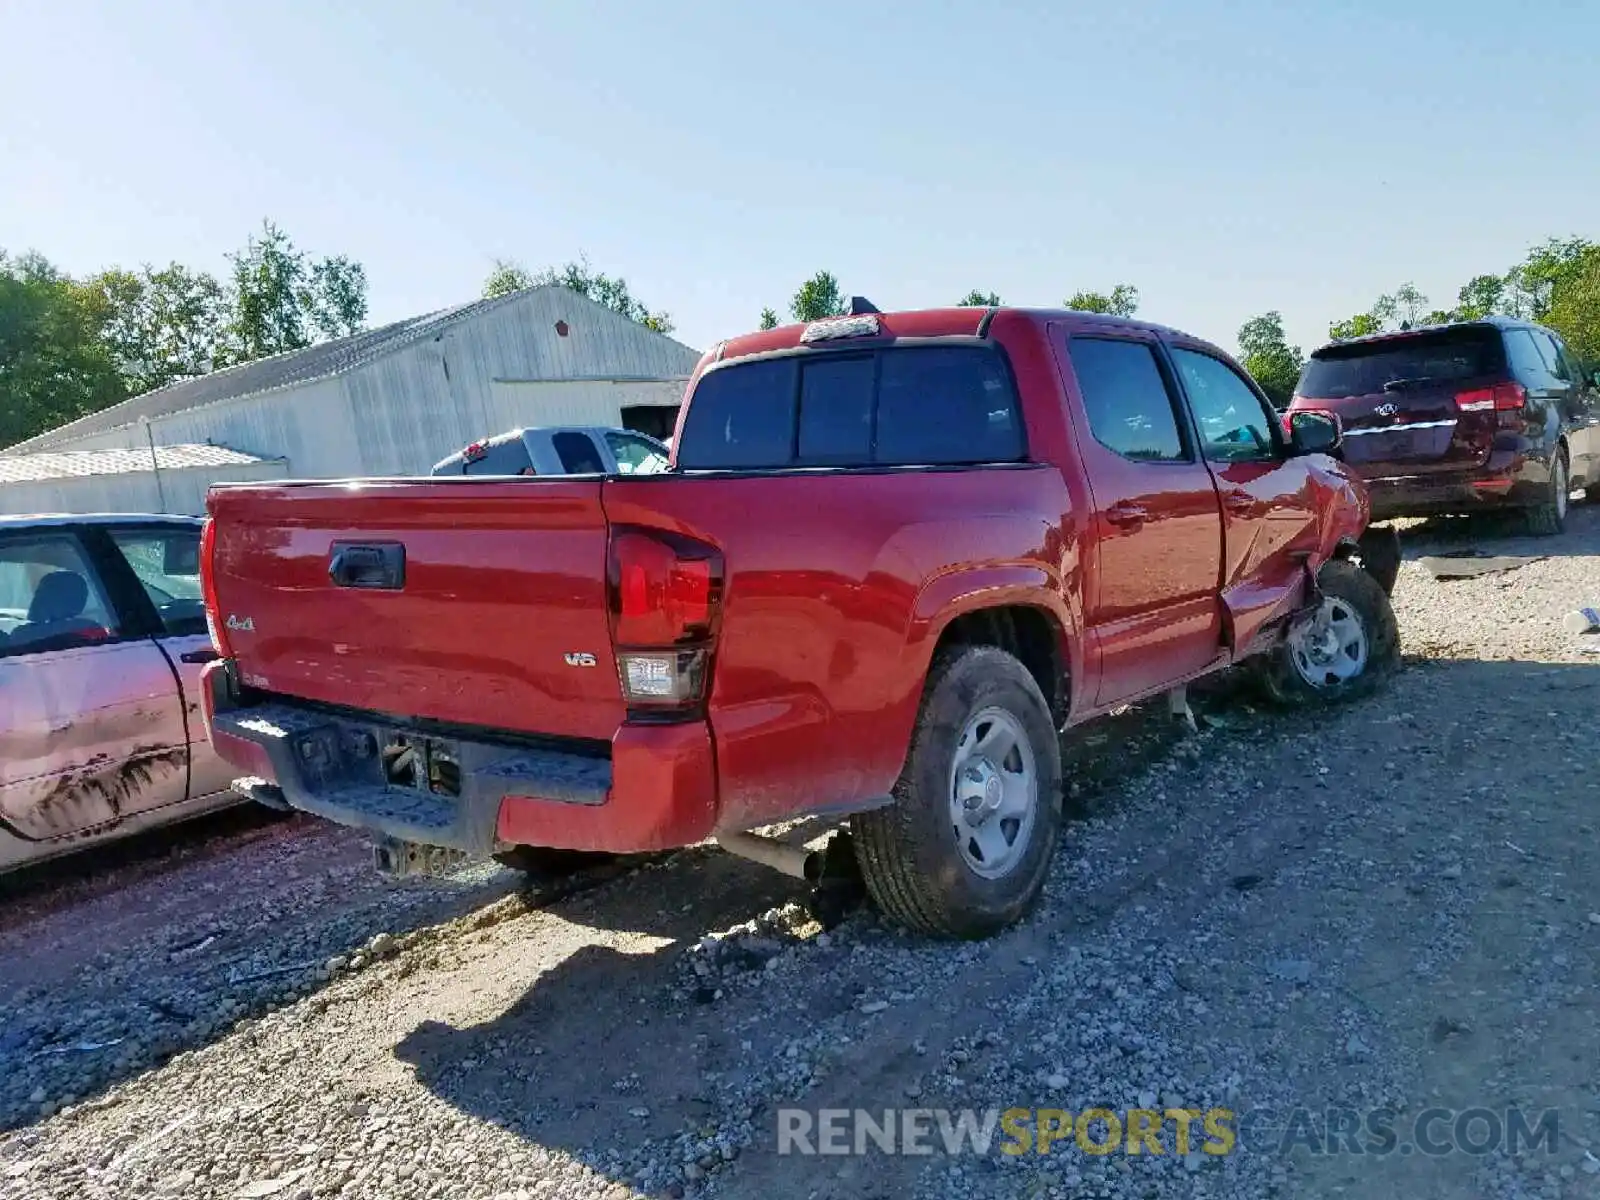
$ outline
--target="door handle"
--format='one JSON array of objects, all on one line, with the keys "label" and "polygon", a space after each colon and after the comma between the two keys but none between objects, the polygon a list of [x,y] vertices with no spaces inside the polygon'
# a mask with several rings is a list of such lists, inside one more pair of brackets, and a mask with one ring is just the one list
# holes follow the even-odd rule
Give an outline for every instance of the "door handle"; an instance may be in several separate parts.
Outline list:
[{"label": "door handle", "polygon": [[394,590],[403,589],[405,581],[405,546],[399,543],[378,543],[366,544],[335,542],[331,548],[328,572],[331,581],[337,587]]},{"label": "door handle", "polygon": [[205,648],[188,651],[180,654],[180,661],[186,664],[206,664],[217,660],[221,657],[216,649],[212,647]]},{"label": "door handle", "polygon": [[1124,501],[1114,505],[1105,512],[1105,519],[1113,525],[1131,528],[1140,525],[1148,519],[1148,511],[1142,506]]}]

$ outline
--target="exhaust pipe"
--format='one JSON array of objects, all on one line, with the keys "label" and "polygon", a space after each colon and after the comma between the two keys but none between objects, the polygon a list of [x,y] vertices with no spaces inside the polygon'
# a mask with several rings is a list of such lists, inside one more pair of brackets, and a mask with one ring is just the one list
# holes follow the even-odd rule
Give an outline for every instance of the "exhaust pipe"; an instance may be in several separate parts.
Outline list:
[{"label": "exhaust pipe", "polygon": [[717,844],[734,855],[762,864],[794,878],[813,883],[821,880],[824,857],[823,853],[767,837],[746,833],[724,833],[716,835]]}]

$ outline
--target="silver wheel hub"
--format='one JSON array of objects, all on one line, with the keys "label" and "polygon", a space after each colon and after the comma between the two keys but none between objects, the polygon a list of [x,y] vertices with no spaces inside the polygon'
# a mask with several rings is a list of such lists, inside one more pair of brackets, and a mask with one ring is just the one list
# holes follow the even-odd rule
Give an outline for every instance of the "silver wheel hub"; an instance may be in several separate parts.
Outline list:
[{"label": "silver wheel hub", "polygon": [[969,869],[983,878],[998,878],[1012,871],[1026,853],[1038,813],[1038,777],[1032,745],[1020,720],[1008,711],[997,707],[982,710],[969,719],[960,736],[951,769],[949,797],[950,822],[960,855]]},{"label": "silver wheel hub", "polygon": [[1340,596],[1325,596],[1315,613],[1292,628],[1287,639],[1287,650],[1294,669],[1307,684],[1319,690],[1337,686],[1361,674],[1367,663],[1369,648],[1367,634],[1361,616],[1351,604]]}]

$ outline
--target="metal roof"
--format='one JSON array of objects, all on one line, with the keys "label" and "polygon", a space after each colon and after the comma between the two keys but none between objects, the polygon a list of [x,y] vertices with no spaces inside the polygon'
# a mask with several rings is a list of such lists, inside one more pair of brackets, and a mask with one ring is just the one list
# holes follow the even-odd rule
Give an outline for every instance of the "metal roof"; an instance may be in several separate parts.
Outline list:
[{"label": "metal roof", "polygon": [[[0,457],[0,484],[90,476],[150,472],[152,468],[152,450],[143,448],[31,453]],[[225,467],[268,461],[262,458],[222,446],[198,444],[181,444],[154,447],[154,467],[164,471],[198,467]]]},{"label": "metal roof", "polygon": [[126,427],[148,419],[183,411],[222,400],[243,397],[342,373],[525,293],[515,292],[503,296],[470,302],[349,336],[179,381],[83,417],[7,448],[5,454],[41,449],[59,441]]}]

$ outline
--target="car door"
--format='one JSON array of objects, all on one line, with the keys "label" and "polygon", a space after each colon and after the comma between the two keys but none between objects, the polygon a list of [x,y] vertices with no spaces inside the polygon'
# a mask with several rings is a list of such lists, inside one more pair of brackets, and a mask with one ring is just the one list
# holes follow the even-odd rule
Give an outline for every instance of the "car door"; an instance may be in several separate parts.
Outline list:
[{"label": "car door", "polygon": [[1269,402],[1243,371],[1208,346],[1173,342],[1168,349],[1190,413],[1200,453],[1216,480],[1223,516],[1223,556],[1221,597],[1228,616],[1230,644],[1237,650],[1247,646],[1263,624],[1297,602],[1305,583],[1304,554],[1318,544],[1317,498],[1310,475],[1312,459],[1289,456],[1279,420]]},{"label": "car door", "polygon": [[1570,455],[1570,472],[1574,485],[1600,483],[1600,397],[1597,393],[1594,379],[1586,374],[1559,336],[1543,330],[1536,332],[1535,341],[1546,355],[1548,368],[1567,388],[1563,414],[1563,425],[1567,435]]},{"label": "car door", "polygon": [[1222,547],[1218,495],[1210,473],[1195,451],[1180,414],[1176,388],[1154,335],[1089,324],[1063,323],[1052,337],[1074,412],[1071,419],[1094,507],[1090,523],[1095,568],[1085,581],[1086,629],[1091,666],[1098,662],[1097,704],[1103,706],[1146,693],[1196,673],[1215,660],[1221,651],[1221,612],[1217,596]]},{"label": "car door", "polygon": [[104,529],[105,552],[114,557],[106,569],[124,572],[129,589],[136,587],[148,606],[144,617],[157,645],[162,649],[179,684],[188,754],[188,797],[194,799],[226,791],[239,772],[216,755],[206,736],[200,702],[200,673],[215,654],[206,623],[199,570],[200,524],[186,522],[116,526]]},{"label": "car door", "polygon": [[0,698],[0,821],[21,838],[45,841],[107,829],[135,811],[184,799],[187,781],[187,745],[177,683],[161,649],[138,629],[137,615],[121,605],[99,570],[78,526],[58,525],[0,533]]}]

